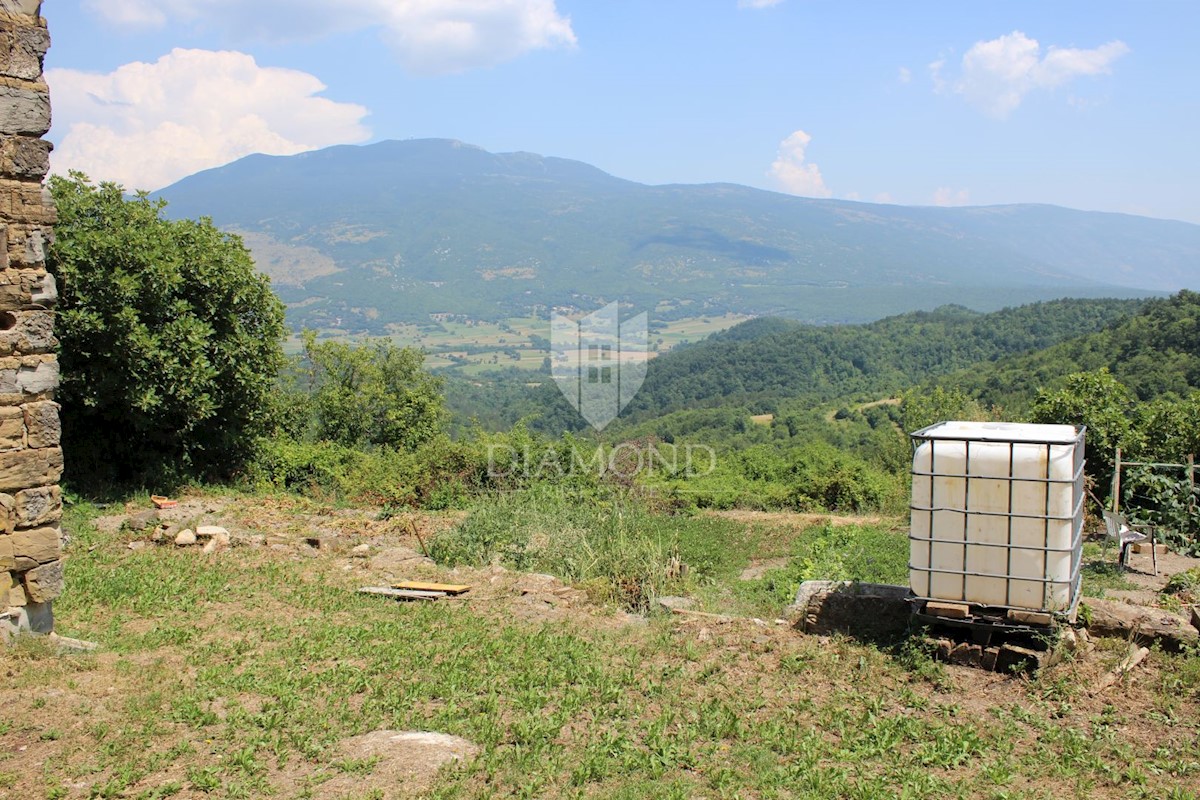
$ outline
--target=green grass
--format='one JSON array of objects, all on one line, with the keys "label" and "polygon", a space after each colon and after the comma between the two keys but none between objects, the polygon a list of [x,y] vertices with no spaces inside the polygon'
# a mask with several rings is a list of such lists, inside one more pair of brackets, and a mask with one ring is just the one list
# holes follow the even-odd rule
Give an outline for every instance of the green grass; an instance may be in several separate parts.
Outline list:
[{"label": "green grass", "polygon": [[[120,537],[101,537],[85,521],[96,510],[78,504],[67,523],[74,536],[66,594],[57,606],[60,632],[102,642],[101,652],[57,657],[39,640],[0,652],[5,680],[0,689],[0,793],[18,797],[324,797],[322,783],[348,773],[367,788],[374,764],[347,761],[336,750],[340,739],[380,728],[432,730],[464,736],[483,748],[476,760],[444,770],[426,796],[438,798],[533,797],[674,798],[731,797],[1194,797],[1200,769],[1200,656],[1155,654],[1150,662],[1151,709],[1135,697],[1089,698],[1077,664],[1030,682],[1012,679],[990,687],[971,671],[923,674],[920,663],[847,640],[806,637],[784,628],[734,624],[705,628],[667,616],[621,627],[602,615],[523,622],[503,597],[405,606],[357,595],[340,559],[309,559],[242,547],[213,558],[174,548],[127,549]],[[769,530],[736,534],[723,549],[727,520],[710,527],[703,518],[618,519],[588,508],[579,517],[604,519],[600,529],[673,536],[681,561],[721,549],[701,571],[717,584],[736,571]],[[786,547],[818,568],[878,580],[895,569],[887,528],[816,528],[808,544],[803,530]],[[522,520],[518,503],[506,519]]]},{"label": "green grass", "polygon": [[1200,567],[1195,567],[1172,575],[1163,589],[1163,593],[1174,595],[1193,600],[1200,599]]},{"label": "green grass", "polygon": [[464,522],[434,539],[430,553],[440,564],[480,566],[496,563],[520,570],[546,573],[586,586],[597,600],[616,603],[633,612],[650,610],[655,597],[687,591],[688,587],[728,573],[739,557],[730,547],[738,535],[737,525],[719,519],[655,513],[636,500],[622,497],[606,502],[593,495],[583,495],[548,488],[498,496],[479,505]]},{"label": "green grass", "polygon": [[759,579],[730,584],[732,595],[744,604],[745,609],[763,615],[777,615],[782,607],[792,602],[801,583],[810,580],[844,580],[903,585],[908,584],[908,539],[905,531],[890,525],[837,525],[828,522],[810,527],[794,540],[788,553],[788,563],[784,567],[768,571]]},{"label": "green grass", "polygon": [[1083,547],[1081,571],[1082,575],[1081,594],[1086,597],[1104,598],[1107,591],[1136,589],[1137,585],[1129,581],[1117,561],[1115,550],[1103,548],[1098,543],[1088,542]]}]

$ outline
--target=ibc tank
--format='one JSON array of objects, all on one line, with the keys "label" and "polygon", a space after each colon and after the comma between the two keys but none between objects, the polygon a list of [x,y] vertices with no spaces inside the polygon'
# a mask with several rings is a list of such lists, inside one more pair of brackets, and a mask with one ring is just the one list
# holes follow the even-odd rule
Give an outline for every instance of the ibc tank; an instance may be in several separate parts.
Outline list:
[{"label": "ibc tank", "polygon": [[941,422],[912,434],[914,446],[910,540],[910,588],[918,598],[1045,612],[1073,612],[1079,593],[1083,510],[1084,428],[1066,425],[960,422]]}]

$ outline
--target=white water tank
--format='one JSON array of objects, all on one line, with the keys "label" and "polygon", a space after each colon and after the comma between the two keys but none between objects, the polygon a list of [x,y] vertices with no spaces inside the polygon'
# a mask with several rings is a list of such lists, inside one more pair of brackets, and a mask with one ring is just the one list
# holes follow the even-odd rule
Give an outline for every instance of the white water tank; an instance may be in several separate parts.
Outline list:
[{"label": "white water tank", "polygon": [[1073,612],[1079,592],[1084,492],[1084,428],[1068,425],[962,422],[942,422],[911,434],[915,448],[912,472],[910,547],[910,588],[918,598],[1045,612]]}]

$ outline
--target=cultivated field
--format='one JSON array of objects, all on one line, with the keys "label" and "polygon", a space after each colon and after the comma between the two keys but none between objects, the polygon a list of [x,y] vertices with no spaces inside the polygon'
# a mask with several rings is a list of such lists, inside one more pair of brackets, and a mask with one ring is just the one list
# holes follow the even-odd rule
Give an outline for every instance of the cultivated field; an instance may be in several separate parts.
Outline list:
[{"label": "cultivated field", "polygon": [[[431,369],[456,366],[466,375],[475,375],[499,368],[511,367],[532,370],[541,368],[548,351],[536,348],[530,337],[550,338],[549,320],[532,317],[516,317],[497,322],[466,320],[457,318],[431,319],[427,324],[398,324],[389,326],[389,338],[398,345],[418,347],[427,351],[426,367]],[[715,332],[724,330],[750,318],[743,315],[726,314],[675,320],[663,323],[651,332],[650,341],[653,355],[661,354],[682,343],[698,341]],[[319,331],[319,334],[338,339],[358,339],[338,330]],[[300,338],[294,336],[287,342],[286,349],[294,353],[301,350]]]}]

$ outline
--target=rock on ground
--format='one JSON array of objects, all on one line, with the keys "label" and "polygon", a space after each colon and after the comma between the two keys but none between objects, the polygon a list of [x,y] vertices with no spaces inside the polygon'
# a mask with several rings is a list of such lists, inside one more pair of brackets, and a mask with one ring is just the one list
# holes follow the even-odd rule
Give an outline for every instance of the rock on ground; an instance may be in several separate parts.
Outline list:
[{"label": "rock on ground", "polygon": [[1088,631],[1094,635],[1128,638],[1139,643],[1161,642],[1166,649],[1179,650],[1198,644],[1200,634],[1187,618],[1159,609],[1085,597],[1083,603],[1088,609]]},{"label": "rock on ground", "polygon": [[377,759],[369,774],[342,774],[320,785],[320,794],[327,797],[350,792],[356,797],[369,796],[376,790],[380,790],[385,798],[410,796],[430,784],[440,768],[449,762],[472,759],[481,751],[477,745],[460,737],[435,732],[379,730],[344,740],[339,747],[343,758],[358,760]]}]

